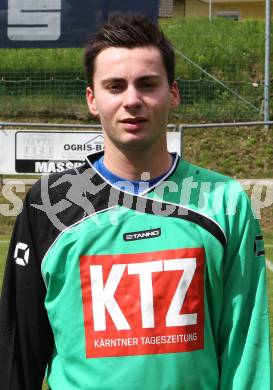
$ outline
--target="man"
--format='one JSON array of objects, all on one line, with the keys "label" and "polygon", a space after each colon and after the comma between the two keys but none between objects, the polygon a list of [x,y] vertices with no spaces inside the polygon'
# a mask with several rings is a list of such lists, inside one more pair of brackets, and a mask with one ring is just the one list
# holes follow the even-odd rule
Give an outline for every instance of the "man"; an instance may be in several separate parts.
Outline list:
[{"label": "man", "polygon": [[53,175],[36,184],[27,195],[23,211],[17,221],[9,251],[1,303],[1,345],[0,364],[1,382],[4,389],[21,390],[40,389],[46,366],[48,384],[52,390],[97,389],[210,389],[253,389],[270,390],[272,383],[270,345],[263,242],[257,220],[253,217],[248,198],[236,182],[223,176],[189,164],[167,150],[166,131],[169,110],[179,105],[179,93],[174,78],[174,53],[170,44],[156,26],[142,16],[117,16],[112,18],[88,43],[85,53],[85,64],[88,81],[87,94],[88,107],[92,114],[99,117],[103,127],[105,147],[104,152],[88,156],[85,164],[76,170]]}]

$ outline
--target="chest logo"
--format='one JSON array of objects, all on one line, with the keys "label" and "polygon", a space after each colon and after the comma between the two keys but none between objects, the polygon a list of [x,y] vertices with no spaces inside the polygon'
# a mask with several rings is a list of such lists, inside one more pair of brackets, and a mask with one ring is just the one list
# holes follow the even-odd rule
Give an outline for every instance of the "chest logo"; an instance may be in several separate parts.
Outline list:
[{"label": "chest logo", "polygon": [[151,354],[158,354],[191,351],[203,348],[204,340],[204,248],[191,248],[132,254],[81,256],[80,267],[87,358]]},{"label": "chest logo", "polygon": [[157,229],[153,229],[141,231],[126,233],[123,236],[123,237],[125,241],[131,241],[145,239],[153,238],[161,236],[161,229],[159,228],[155,228]]}]

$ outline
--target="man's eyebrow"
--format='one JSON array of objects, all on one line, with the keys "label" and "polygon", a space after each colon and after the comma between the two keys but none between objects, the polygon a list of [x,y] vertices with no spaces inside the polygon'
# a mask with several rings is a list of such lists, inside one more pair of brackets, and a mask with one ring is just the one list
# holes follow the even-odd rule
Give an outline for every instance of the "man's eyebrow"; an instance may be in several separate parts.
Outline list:
[{"label": "man's eyebrow", "polygon": [[[117,77],[109,77],[111,78],[103,79],[101,82],[104,86],[111,83],[122,83],[127,81],[123,78]],[[136,79],[136,82],[141,82],[151,80],[156,80],[160,79],[160,76],[158,75],[153,74],[149,74],[147,75],[143,75]]]},{"label": "man's eyebrow", "polygon": [[122,78],[114,77],[110,78],[108,78],[101,81],[102,85],[106,85],[110,83],[117,82],[122,82],[126,81]]},{"label": "man's eyebrow", "polygon": [[152,80],[157,80],[161,78],[159,77],[161,76],[152,74],[150,75],[145,75],[138,78],[137,81],[141,81]]}]

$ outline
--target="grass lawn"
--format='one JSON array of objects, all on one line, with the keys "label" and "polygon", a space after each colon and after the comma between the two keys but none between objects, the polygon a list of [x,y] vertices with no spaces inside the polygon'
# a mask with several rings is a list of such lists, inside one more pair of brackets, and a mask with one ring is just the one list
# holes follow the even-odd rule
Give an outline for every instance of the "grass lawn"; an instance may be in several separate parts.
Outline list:
[{"label": "grass lawn", "polygon": [[8,247],[8,237],[1,237],[0,235],[0,289],[2,285],[2,280],[4,271],[5,261],[7,253]]}]

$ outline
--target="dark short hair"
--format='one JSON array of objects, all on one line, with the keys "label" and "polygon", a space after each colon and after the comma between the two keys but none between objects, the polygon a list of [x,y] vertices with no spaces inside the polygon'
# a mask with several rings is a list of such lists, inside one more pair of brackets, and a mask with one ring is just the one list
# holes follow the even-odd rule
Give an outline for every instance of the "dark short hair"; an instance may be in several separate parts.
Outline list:
[{"label": "dark short hair", "polygon": [[95,67],[95,62],[96,58],[100,52],[107,48],[113,47],[130,48],[154,46],[158,49],[161,54],[166,71],[169,85],[173,84],[175,77],[175,55],[174,50],[171,44],[156,24],[152,22],[145,16],[137,14],[116,14],[109,19],[89,40],[84,52],[84,66],[88,85],[93,87],[93,78]]}]

